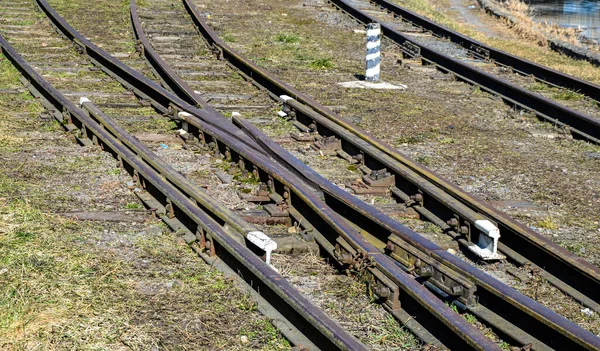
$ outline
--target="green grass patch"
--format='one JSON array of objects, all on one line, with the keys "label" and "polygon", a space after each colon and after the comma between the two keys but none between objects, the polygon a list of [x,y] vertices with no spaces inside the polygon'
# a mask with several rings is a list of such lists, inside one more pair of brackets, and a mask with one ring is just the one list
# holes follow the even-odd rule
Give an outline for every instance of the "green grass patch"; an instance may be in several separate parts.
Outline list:
[{"label": "green grass patch", "polygon": [[230,43],[234,43],[236,42],[236,38],[233,35],[229,34],[224,34],[222,37],[224,41]]},{"label": "green grass patch", "polygon": [[556,92],[552,95],[553,98],[557,100],[572,101],[578,101],[582,100],[585,96],[582,94],[569,90],[568,90],[563,89]]},{"label": "green grass patch", "polygon": [[315,59],[311,61],[308,65],[309,68],[319,70],[330,69],[335,67],[335,65],[332,60],[333,59],[327,58],[323,58],[319,59]]},{"label": "green grass patch", "polygon": [[528,87],[528,90],[540,92],[545,91],[551,90],[551,87],[548,85],[540,82],[536,82]]},{"label": "green grass patch", "polygon": [[143,207],[141,204],[132,202],[133,203],[128,203],[125,205],[125,209],[130,209],[135,210],[142,209]]},{"label": "green grass patch", "polygon": [[280,43],[289,44],[293,44],[300,43],[301,39],[298,35],[286,33],[280,33],[275,36],[275,41]]},{"label": "green grass patch", "polygon": [[553,220],[549,218],[546,218],[536,223],[538,224],[536,224],[537,227],[551,230],[555,230],[559,229],[559,226]]}]

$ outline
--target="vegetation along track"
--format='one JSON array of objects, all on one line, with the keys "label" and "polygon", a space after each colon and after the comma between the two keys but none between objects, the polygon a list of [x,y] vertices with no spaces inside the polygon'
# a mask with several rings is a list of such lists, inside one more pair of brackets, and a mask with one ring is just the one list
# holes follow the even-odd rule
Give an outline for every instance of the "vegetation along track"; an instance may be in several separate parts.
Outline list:
[{"label": "vegetation along track", "polygon": [[[223,50],[220,54],[227,58],[239,68],[248,76],[258,80],[264,73],[257,69],[254,65],[254,71],[249,71],[247,67],[241,67],[237,64],[245,65],[244,59],[227,47],[222,44],[224,43],[213,34],[213,36],[208,38],[210,42],[220,42],[219,49]],[[144,52],[151,62],[155,63],[155,69],[160,72],[164,67],[164,63],[160,59],[152,48],[147,40],[144,36],[141,30],[141,24],[137,18],[134,7],[132,7],[132,14],[137,35],[141,40]],[[311,170],[306,168],[291,157],[284,157],[279,158],[286,162],[293,165],[300,174],[309,175],[310,182],[319,184],[323,188],[328,188],[335,193],[335,189],[324,183],[324,180],[314,173],[311,174]],[[263,145],[268,146],[267,148],[271,150],[273,155],[286,155],[285,151],[277,147],[277,145],[268,142],[268,140],[263,142]],[[185,83],[173,79],[165,78],[168,84],[175,90],[185,90]],[[254,136],[264,140],[258,131],[253,129],[241,119],[233,117],[239,124],[243,126]],[[166,22],[165,18],[161,18],[155,14],[162,11],[155,11],[145,16],[146,21],[150,23],[155,23],[153,27],[156,29],[156,22],[153,22],[152,19]],[[211,32],[209,28],[201,23],[202,21],[196,12],[195,20],[199,27],[200,31],[206,35]],[[296,120],[297,125],[301,130],[306,131],[311,129],[307,126],[310,122],[303,125]],[[296,96],[302,96],[297,92],[292,90],[288,87],[286,87],[288,90],[284,92]],[[194,99],[194,93],[188,88],[186,93],[183,94]],[[283,92],[280,90],[274,89],[269,89],[273,95]],[[338,196],[345,197],[348,201],[353,202],[347,196],[338,192]],[[189,3],[185,3],[190,11],[194,12],[193,8]],[[337,149],[329,149],[325,147],[320,151],[334,151]],[[342,152],[340,156],[348,158],[349,154]],[[360,226],[360,220],[355,218],[354,223]],[[359,207],[364,206],[359,202],[354,202],[355,205]],[[364,228],[366,232],[372,232],[372,228]],[[173,16],[173,12],[171,12],[169,17],[179,18],[177,15]],[[182,47],[185,40],[181,40],[178,45]],[[167,78],[169,76],[166,70],[160,75],[164,74]],[[234,60],[241,60],[242,62],[237,62]],[[277,84],[282,84],[281,82],[277,82]],[[337,145],[334,141],[333,145]],[[352,216],[356,213],[352,212]],[[394,243],[387,243],[392,245]],[[290,103],[288,99],[288,105]],[[293,112],[298,112],[297,110]]]},{"label": "vegetation along track", "polygon": [[[3,51],[29,79],[28,86],[36,96],[41,97],[55,118],[63,122],[69,131],[80,126],[79,140],[83,143],[95,142],[112,152],[127,171],[131,173],[141,189],[138,193],[163,219],[182,234],[203,257],[213,264],[219,264],[209,257],[214,253],[226,263],[234,265],[234,271],[241,274],[251,287],[284,316],[271,315],[286,329],[299,325],[300,333],[288,330],[290,339],[303,345],[312,344],[323,349],[359,349],[364,348],[314,308],[284,282],[276,283],[282,279],[242,245],[221,226],[223,222],[246,234],[249,227],[209,204],[211,200],[198,192],[192,194],[185,192],[192,187],[185,179],[179,176],[124,132],[89,101],[81,100],[84,112],[49,85],[14,52],[6,41],[2,40]],[[242,149],[248,159],[237,158],[241,170],[254,163],[254,169],[246,175],[257,180],[262,179],[270,186],[269,197],[277,200],[279,206],[286,208],[283,198],[308,198],[307,205],[322,218],[322,225],[331,224],[344,239],[332,237],[356,254],[357,263],[366,265],[352,267],[357,270],[366,270],[393,287],[380,287],[381,295],[391,294],[397,298],[399,288],[403,290],[402,300],[414,309],[421,305],[420,320],[436,324],[436,334],[443,342],[459,349],[496,349],[495,344],[420,285],[360,237],[360,235],[322,205],[309,188],[291,185],[301,182],[252,149],[251,145],[241,143],[239,139],[203,122],[188,118],[198,111],[190,106],[183,114],[185,103],[129,69],[78,34],[43,2],[38,2],[44,11],[53,17],[54,23],[68,37],[77,41],[77,47],[105,70],[116,76],[139,97],[148,101],[156,108],[164,112],[171,110],[187,117],[187,123],[205,133],[207,143],[203,145],[218,155],[237,157]],[[397,306],[391,305],[394,314],[402,317],[421,335],[428,334],[420,330],[417,322],[410,322]],[[331,243],[320,240],[325,250],[331,252]],[[313,215],[308,207],[302,214]],[[171,100],[168,104],[161,104],[161,99]],[[374,266],[369,265],[370,257],[376,262]],[[397,304],[399,299],[389,299]],[[274,312],[270,307],[266,314]],[[103,126],[95,125],[94,119]],[[299,228],[307,229],[302,223]],[[283,196],[276,194],[276,188]],[[290,306],[290,300],[297,300]]]},{"label": "vegetation along track", "polygon": [[524,108],[533,112],[538,116],[559,125],[567,126],[575,136],[596,143],[600,143],[600,110],[597,106],[600,96],[599,86],[517,57],[485,45],[451,30],[438,25],[423,17],[404,9],[393,3],[386,0],[363,1],[343,0],[331,0],[333,4],[365,24],[375,22],[381,23],[383,34],[401,46],[402,50],[406,57],[420,60],[424,63],[436,65],[441,71],[451,73],[458,79],[480,87],[485,90],[500,97],[510,104]]},{"label": "vegetation along track", "polygon": [[[307,115],[301,116],[302,109],[294,111],[296,114],[296,118],[305,123],[303,126],[300,122],[300,128],[304,130],[309,130],[310,128],[308,126],[309,124],[319,120],[319,116],[314,116],[314,112],[311,116],[310,111],[308,117]],[[288,90],[279,90],[275,89],[271,86],[270,91],[275,94],[280,93],[284,93],[305,98],[302,94],[288,87],[285,88]],[[237,54],[236,54],[227,47],[217,38],[213,36],[209,40],[220,42],[222,49],[223,47],[226,52],[222,54],[226,57],[241,57]],[[242,67],[242,71],[246,73],[247,76],[251,76],[255,79],[259,80],[261,76],[259,72],[265,73],[254,66],[255,72],[250,72]],[[433,221],[439,223],[441,222],[442,228],[446,224],[438,218],[437,219],[425,210],[421,209],[420,211],[424,216],[424,217],[428,218]],[[584,262],[583,260],[575,258],[572,254],[566,252],[567,251],[554,246],[554,250],[561,254],[564,252],[568,255],[576,262]],[[291,159],[290,163],[294,164],[297,169],[302,171],[299,173],[307,174],[311,171],[306,169],[301,165],[298,165]],[[147,56],[157,55],[150,47],[144,49]],[[526,235],[532,235],[541,239],[540,236],[530,231],[525,230]],[[211,32],[205,25],[203,28],[201,23],[200,25],[201,31],[206,32]],[[276,150],[273,154],[281,155],[283,154],[282,150]],[[552,280],[552,277],[547,274],[547,272],[542,272],[540,273]],[[333,131],[327,131],[324,136],[330,136]],[[143,37],[142,43],[144,43],[147,47],[148,43]],[[242,62],[238,62],[238,64],[247,64],[242,58]],[[315,180],[315,178],[312,178],[311,182],[320,182],[319,180]],[[270,86],[263,81],[259,81],[265,86]],[[506,252],[511,249],[505,248],[501,252]],[[585,264],[593,270],[593,265]],[[200,22],[201,20],[199,16],[196,16],[196,19]],[[381,169],[383,165],[379,164],[379,167],[374,169]],[[575,295],[577,296],[577,291],[570,291]],[[327,147],[324,147],[322,151],[327,152]],[[556,282],[556,279],[553,280],[560,286],[562,282]],[[388,242],[389,245],[394,245],[394,242]],[[138,28],[138,35],[142,34],[141,33]],[[291,104],[290,101],[287,101],[288,106]],[[405,195],[404,199],[407,199],[410,201],[406,195]],[[544,261],[543,266],[548,265]],[[593,307],[593,301],[589,302]],[[188,5],[188,7],[190,10],[193,8]],[[155,59],[150,58],[150,61],[154,61]],[[573,266],[578,268],[578,264],[577,264]],[[475,227],[474,223],[472,221],[471,224]],[[370,230],[367,228],[363,228],[367,231]],[[519,229],[523,230],[525,228],[521,227]],[[581,299],[584,300],[584,297],[580,296]],[[148,18],[145,20],[151,22]],[[193,94],[189,93],[188,95],[192,96]],[[474,214],[472,215],[475,217],[478,215]],[[284,83],[278,82],[279,85]],[[173,83],[169,84],[174,87]],[[355,220],[356,223],[361,221]],[[526,249],[521,252],[526,252]],[[345,133],[339,132],[343,135]],[[336,146],[338,144],[332,143]],[[294,121],[297,123],[299,120]],[[375,192],[378,189],[374,189]],[[417,208],[418,212],[419,210],[418,206]],[[534,267],[535,271],[537,267]],[[570,271],[567,268],[566,271]],[[134,17],[134,22],[136,22],[135,19]],[[323,120],[322,116],[320,119]],[[513,252],[513,257],[515,257],[514,254]],[[246,69],[250,67],[249,65]],[[403,199],[401,196],[400,199]],[[239,67],[241,66],[235,65]],[[340,120],[339,118],[336,120]],[[594,296],[593,294],[590,296]],[[469,244],[464,243],[467,245]],[[306,109],[303,110],[306,111]],[[514,221],[513,224],[514,227]],[[578,269],[574,268],[572,269]]]}]

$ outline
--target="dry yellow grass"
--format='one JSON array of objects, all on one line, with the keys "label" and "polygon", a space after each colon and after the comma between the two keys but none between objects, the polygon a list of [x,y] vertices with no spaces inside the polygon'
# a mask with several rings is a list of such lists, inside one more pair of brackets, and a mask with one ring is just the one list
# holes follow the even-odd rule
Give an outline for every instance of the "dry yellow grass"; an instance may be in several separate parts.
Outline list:
[{"label": "dry yellow grass", "polygon": [[547,46],[547,42],[548,38],[554,38],[578,46],[584,46],[579,39],[580,30],[573,28],[566,28],[554,23],[540,22],[535,21],[535,15],[527,4],[519,0],[510,0],[498,3],[507,12],[517,20],[516,22],[507,21],[507,24],[518,34],[527,39],[533,40],[540,46]]},{"label": "dry yellow grass", "polygon": [[[485,44],[548,67],[596,83],[600,83],[600,69],[587,61],[575,60],[551,50],[547,45],[537,45],[533,40],[519,36],[510,28],[501,28],[497,26],[493,28],[499,35],[492,37],[469,24],[456,20],[456,15],[450,10],[443,10],[452,8],[450,0],[393,0],[399,5],[431,19],[445,26],[477,40]],[[481,16],[482,21],[491,23],[496,20],[488,16]],[[515,4],[518,9],[524,5]]]}]

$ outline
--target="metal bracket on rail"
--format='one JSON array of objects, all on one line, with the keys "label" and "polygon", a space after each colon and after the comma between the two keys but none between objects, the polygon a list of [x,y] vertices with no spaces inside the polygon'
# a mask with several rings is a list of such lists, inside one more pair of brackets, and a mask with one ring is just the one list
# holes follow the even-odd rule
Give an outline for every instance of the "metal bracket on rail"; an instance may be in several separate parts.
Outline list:
[{"label": "metal bracket on rail", "polygon": [[421,48],[417,45],[407,40],[400,45],[405,58],[417,59],[417,58],[421,57]]},{"label": "metal bracket on rail", "polygon": [[390,235],[385,249],[386,253],[406,267],[406,270],[425,282],[426,281],[432,284],[445,293],[457,299],[463,303],[470,306],[476,304],[476,300],[475,296],[476,288],[475,284],[462,275],[455,272],[445,266],[428,255],[413,248],[408,247],[405,241],[401,238],[395,235]]},{"label": "metal bracket on rail", "polygon": [[336,155],[337,151],[342,149],[341,140],[332,135],[328,137],[323,137],[313,143],[312,148],[318,151],[324,155]]},{"label": "metal bracket on rail", "polygon": [[371,170],[368,174],[363,175],[362,179],[356,181],[351,184],[350,187],[356,194],[358,194],[386,195],[391,187],[395,186],[395,175],[391,174],[386,168],[378,170]]},{"label": "metal bracket on rail", "polygon": [[489,50],[477,45],[471,44],[469,49],[469,53],[473,55],[473,56],[484,60],[489,61],[490,57],[490,52]]},{"label": "metal bracket on rail", "polygon": [[85,55],[87,54],[86,47],[86,46],[81,43],[75,37],[72,41],[76,49],[80,54]]}]

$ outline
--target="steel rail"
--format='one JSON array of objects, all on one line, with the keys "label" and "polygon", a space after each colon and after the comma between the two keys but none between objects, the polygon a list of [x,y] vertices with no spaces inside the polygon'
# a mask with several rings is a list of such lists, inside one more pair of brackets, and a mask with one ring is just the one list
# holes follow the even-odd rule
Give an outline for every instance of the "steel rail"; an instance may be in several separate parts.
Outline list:
[{"label": "steel rail", "polygon": [[[32,94],[42,100],[45,106],[54,112],[53,116],[69,130],[81,129],[77,139],[87,144],[92,140],[104,150],[109,152],[119,160],[122,166],[144,189],[151,197],[153,202],[162,208],[162,214],[168,224],[173,225],[178,221],[177,229],[188,228],[186,238],[189,244],[202,237],[202,245],[206,248],[206,239],[212,243],[209,254],[200,253],[213,264],[217,256],[234,272],[238,272],[238,278],[246,284],[246,288],[254,291],[267,315],[273,318],[280,318],[278,325],[289,339],[303,346],[313,349],[330,350],[368,350],[365,346],[347,332],[336,322],[331,319],[309,301],[286,280],[271,267],[266,264],[237,238],[222,227],[212,216],[222,217],[223,213],[207,213],[197,205],[196,199],[210,197],[196,187],[189,192],[180,190],[176,183],[172,183],[167,180],[169,176],[177,177],[177,172],[161,160],[155,157],[152,152],[103,114],[89,102],[84,103],[87,113],[72,103],[34,70],[10,45],[0,34],[0,45],[4,54],[23,75]],[[152,159],[152,164],[145,163],[144,159]]]},{"label": "steel rail", "polygon": [[437,36],[446,38],[468,50],[474,55],[500,65],[513,68],[513,70],[523,75],[532,75],[535,79],[549,84],[554,86],[566,88],[580,93],[600,102],[600,85],[595,84],[519,57],[485,44],[467,36],[457,32],[416,13],[402,7],[388,0],[368,0],[399,17],[403,20],[432,33]]},{"label": "steel rail", "polygon": [[[326,203],[331,206],[331,198],[338,202],[338,212],[345,213],[344,218],[352,217],[355,225],[359,226],[370,221],[385,223],[383,232],[401,232],[404,237],[419,236],[415,233],[407,234],[408,230],[380,213],[374,216],[367,213],[375,211],[363,202],[351,196],[332,185],[302,163],[297,160],[278,145],[273,143],[252,126],[240,118],[234,117],[234,122],[247,131],[256,138],[260,145],[271,151],[271,155],[284,163],[293,164],[299,173],[305,175],[310,181],[319,185],[325,194]],[[531,307],[532,301],[517,294],[512,289],[504,291],[505,286],[483,274],[472,273],[473,269],[462,261],[452,258],[450,265],[457,265],[459,271],[463,270],[472,274],[470,278],[478,282],[479,286],[486,287],[488,292],[494,292],[496,296],[516,295],[515,305],[520,305],[521,309],[527,311],[535,310],[530,315],[536,316],[536,313],[543,312],[537,315],[539,320],[543,321],[552,320],[558,325],[563,325],[559,329],[566,327],[584,339],[590,336],[571,323],[560,317],[548,310],[539,309],[535,306]],[[535,343],[537,347],[544,344],[531,335],[548,335],[547,333],[525,332],[523,328],[531,332],[532,328],[525,326],[520,328],[500,317],[499,314],[506,314],[506,304],[500,309],[495,305],[496,313],[484,306],[487,301],[478,305],[470,301],[466,303],[471,305],[468,309],[498,328],[511,337],[524,342],[524,340]],[[144,37],[143,31],[139,29],[142,25],[134,23],[138,37]],[[434,245],[430,245],[424,251],[433,249],[431,252],[444,251]],[[367,232],[373,232],[373,228],[363,226],[363,230]],[[420,238],[421,247],[428,245],[424,239]],[[185,4],[190,9],[194,9],[192,4]],[[154,57],[150,62],[159,62]],[[138,17],[132,14],[132,20]],[[135,12],[135,5],[130,9]],[[197,15],[197,20],[202,21]],[[230,50],[227,46],[224,50]],[[439,256],[448,255],[443,253]],[[148,55],[149,51],[143,53]],[[594,340],[594,336],[589,340]],[[347,203],[352,204],[348,207]]]},{"label": "steel rail", "polygon": [[[44,0],[35,0],[39,8],[46,14],[57,31],[76,44],[80,52],[88,56],[92,62],[109,75],[131,90],[138,96],[149,101],[159,112],[176,117],[179,111],[188,112],[197,118],[203,120],[227,133],[233,133],[232,136],[242,141],[259,153],[264,153],[249,137],[239,131],[227,128],[228,121],[214,109],[199,108],[191,101],[187,101],[164,89],[151,80],[132,69],[106,53],[79,33],[69,24]],[[125,75],[128,79],[124,80]]]},{"label": "steel rail", "polygon": [[[475,230],[474,220],[477,214],[487,217],[498,225],[501,235],[499,250],[513,262],[523,266],[539,269],[542,276],[562,291],[593,310],[600,312],[600,269],[504,214],[483,201],[467,193],[455,185],[363,130],[346,121],[332,111],[255,64],[228,46],[208,25],[189,0],[183,0],[185,5],[199,31],[209,43],[219,49],[222,56],[247,77],[274,96],[288,95],[295,99],[284,102],[294,114],[293,118],[308,126],[313,124],[321,136],[335,136],[341,140],[342,150],[370,168],[377,170],[385,168],[395,175],[395,195],[401,201],[412,205],[422,216],[439,225],[448,233],[459,239],[463,237],[453,234],[465,224],[469,224],[469,230]],[[415,195],[420,195],[423,201],[415,202],[410,198]],[[457,225],[449,226],[446,222],[458,219]]]},{"label": "steel rail", "polygon": [[491,93],[502,97],[502,99],[512,104],[534,112],[538,116],[557,124],[568,126],[573,134],[594,143],[600,143],[600,120],[579,112],[532,92],[520,87],[480,69],[432,49],[426,45],[401,33],[385,23],[381,23],[373,16],[365,13],[351,4],[349,0],[329,0],[336,6],[353,17],[364,23],[380,23],[384,35],[401,46],[406,53],[411,52],[404,49],[408,45],[419,49],[418,56],[424,60],[434,64],[442,71],[451,72],[459,79],[482,88]]},{"label": "steel rail", "polygon": [[[193,140],[217,155],[233,161],[242,169],[252,168],[252,173],[256,179],[268,184],[271,198],[279,205],[289,209],[289,213],[302,227],[313,235],[327,254],[340,264],[350,270],[361,274],[368,273],[370,280],[384,302],[384,306],[418,336],[427,342],[459,349],[497,350],[498,347],[462,317],[453,311],[434,295],[366,240],[348,223],[326,205],[320,197],[321,193],[308,185],[261,153],[254,152],[244,141],[185,112],[178,114],[184,122],[183,126],[191,133],[199,137]],[[104,56],[103,61],[110,60],[123,65],[99,48],[95,54]],[[131,69],[125,70],[119,67],[120,81],[127,81],[133,79],[125,73]],[[67,37],[82,36],[72,28],[62,23],[61,27],[74,31]],[[44,11],[55,17],[52,22],[65,22],[53,11]],[[49,6],[44,0],[37,0],[44,6]]]},{"label": "steel rail", "polygon": [[[212,106],[198,96],[190,86],[178,76],[170,66],[162,59],[149,42],[142,28],[142,25],[137,10],[136,0],[130,0],[130,14],[134,35],[140,46],[140,52],[146,59],[151,66],[153,70],[163,81],[164,85],[168,87],[178,96],[192,104],[202,106],[202,108],[216,114],[220,114]],[[293,169],[292,170],[298,177],[302,176]],[[281,100],[276,96],[272,96],[277,100]],[[314,187],[316,184],[309,184]],[[231,124],[229,127],[233,127]]]},{"label": "steel rail", "polygon": [[[337,187],[290,154],[287,150],[271,140],[250,123],[237,116],[232,120],[280,160],[292,164],[313,182],[318,184],[326,197],[326,203],[350,221],[364,233],[380,248],[385,247],[384,252],[396,260],[408,271],[425,280],[430,278],[428,287],[450,301],[455,301],[465,310],[471,312],[497,332],[523,345],[532,344],[534,349],[556,350],[582,348],[594,349],[600,347],[600,339],[550,310],[540,305],[472,266],[445,250],[426,240],[364,202]],[[429,266],[444,272],[443,266],[449,268],[476,284],[476,290],[469,291],[465,284],[457,292],[454,288],[459,285],[439,284],[438,278],[428,270]],[[410,248],[424,251],[436,260],[432,261],[415,252],[410,252]],[[389,232],[396,238],[388,239]],[[548,335],[553,332],[561,335]],[[374,241],[372,236],[381,241]]]}]

